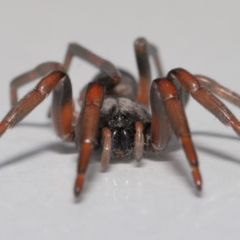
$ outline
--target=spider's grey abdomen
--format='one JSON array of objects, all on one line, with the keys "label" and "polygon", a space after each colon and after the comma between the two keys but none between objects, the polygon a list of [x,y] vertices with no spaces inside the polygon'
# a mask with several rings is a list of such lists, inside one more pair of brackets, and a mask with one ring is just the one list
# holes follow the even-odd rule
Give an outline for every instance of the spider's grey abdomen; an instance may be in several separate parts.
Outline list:
[{"label": "spider's grey abdomen", "polygon": [[118,69],[121,74],[121,80],[117,85],[113,86],[111,85],[112,80],[109,76],[102,72],[98,73],[93,80],[94,81],[96,80],[104,85],[105,85],[106,89],[106,93],[105,91],[106,96],[125,97],[133,100],[136,98],[137,90],[137,83],[135,79],[131,74],[124,70],[120,69]]}]

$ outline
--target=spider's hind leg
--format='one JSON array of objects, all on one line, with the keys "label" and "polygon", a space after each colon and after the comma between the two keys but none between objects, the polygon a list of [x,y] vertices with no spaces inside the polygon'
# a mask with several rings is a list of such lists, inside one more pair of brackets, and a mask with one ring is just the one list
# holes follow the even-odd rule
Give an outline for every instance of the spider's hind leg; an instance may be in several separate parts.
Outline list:
[{"label": "spider's hind leg", "polygon": [[58,71],[54,71],[42,79],[32,91],[31,91],[16,104],[13,107],[3,119],[0,123],[0,135],[1,137],[8,128],[12,128],[16,125],[33,110],[36,106],[40,104],[52,90],[54,90],[53,99],[53,121],[57,135],[63,139],[67,141],[72,141],[74,136],[72,125],[72,114],[73,110],[72,97],[72,90],[70,80],[65,72]]},{"label": "spider's hind leg", "polygon": [[53,71],[63,71],[64,73],[64,68],[60,63],[54,62],[46,62],[39,65],[33,69],[18,76],[13,79],[10,84],[10,90],[11,106],[13,107],[18,101],[17,92],[18,88],[28,83],[33,81],[38,78],[42,77],[47,74]]},{"label": "spider's hind leg", "polygon": [[240,107],[240,95],[225,87],[219,84],[219,83],[212,79],[206,76],[200,75],[194,75],[197,79],[201,86],[205,87],[207,89],[217,95],[239,107]]},{"label": "spider's hind leg", "polygon": [[164,75],[162,67],[162,64],[160,60],[158,51],[157,47],[156,47],[150,43],[148,43],[146,39],[142,38],[138,38],[134,43],[135,54],[136,58],[139,75],[139,83],[138,87],[137,100],[143,104],[148,107],[149,105],[149,93],[151,82],[151,71],[149,57],[152,57],[156,68],[157,70],[158,77],[163,77]]},{"label": "spider's hind leg", "polygon": [[[185,70],[183,69],[174,69],[169,72],[168,77],[171,81],[178,81],[183,88],[192,95],[193,98],[199,102],[199,103],[213,114],[224,124],[232,127],[233,130],[239,135],[240,135],[240,123],[238,120],[230,110],[217,98],[206,88],[202,86],[201,85],[199,81],[196,77]],[[227,97],[226,98],[234,103],[236,98],[236,95],[230,94],[232,96],[231,98]],[[240,100],[239,96],[237,100]],[[216,95],[218,92],[217,90]],[[216,87],[216,82],[215,85]]]}]

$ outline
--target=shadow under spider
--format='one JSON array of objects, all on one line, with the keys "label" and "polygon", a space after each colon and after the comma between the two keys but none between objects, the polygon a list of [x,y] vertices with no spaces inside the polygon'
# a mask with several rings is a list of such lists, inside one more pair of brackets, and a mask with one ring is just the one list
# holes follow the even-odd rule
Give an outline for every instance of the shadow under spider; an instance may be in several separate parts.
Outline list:
[{"label": "shadow under spider", "polygon": [[24,122],[23,122],[20,123],[16,126],[19,127],[27,127],[25,126],[29,127],[40,128],[44,128],[46,127],[51,128],[52,124],[51,122],[41,123]]},{"label": "shadow under spider", "polygon": [[75,146],[70,146],[65,144],[59,143],[54,143],[50,144],[46,144],[36,148],[28,152],[21,154],[19,154],[16,156],[8,159],[3,162],[0,162],[0,168],[2,168],[12,164],[15,163],[22,161],[27,160],[30,158],[31,158],[36,155],[46,151],[51,151],[63,154],[68,154],[77,153]]},{"label": "shadow under spider", "polygon": [[[178,174],[182,176],[188,176],[186,180],[190,186],[195,189],[192,183],[192,180],[188,169],[186,164],[182,164],[183,162],[177,161],[184,157],[178,158],[174,152],[175,151],[181,149],[181,146],[175,138],[169,145],[166,149],[158,154],[152,153],[147,153],[144,157],[151,161],[165,161],[172,160],[173,165],[173,169]],[[48,151],[52,151],[57,153],[66,154],[71,154],[75,153],[78,155],[75,144],[70,145],[63,142],[57,142],[50,144],[46,144],[36,148],[26,153],[21,154],[10,158],[5,160],[4,162],[0,162],[0,168],[6,167],[14,163],[26,160],[42,152]],[[236,157],[230,155],[220,149],[213,149],[210,147],[200,145],[195,141],[195,146],[198,151],[204,152],[222,160],[226,160],[235,163],[240,164],[240,159]],[[211,132],[197,131],[193,131],[191,136],[201,136],[226,139],[231,140],[240,140],[237,136],[233,136]],[[83,189],[83,193],[89,190],[89,184],[94,177],[96,172],[100,172],[100,170],[95,167],[91,166],[86,173],[86,180],[85,185],[87,186]],[[27,123],[23,122],[17,126],[44,127],[51,127],[51,123]],[[119,159],[114,159],[110,161],[110,165],[113,164],[134,162],[134,159],[130,157]],[[92,162],[100,162],[101,151],[95,151],[92,155],[90,162],[90,166]],[[144,164],[142,160],[141,162],[136,164],[137,167],[140,167]],[[108,167],[107,169],[102,170],[102,172],[108,171]],[[82,197],[76,201],[82,200]]]},{"label": "shadow under spider", "polygon": [[[1,163],[0,164],[0,168],[22,160],[27,159],[31,157],[44,151],[51,151],[63,154],[68,154],[77,153],[75,144],[70,144],[55,142],[55,143],[43,145],[39,147],[28,152],[9,159]],[[148,153],[143,157],[153,161],[164,161],[173,160],[174,157],[172,153],[177,150],[181,149],[181,146],[175,137],[170,143],[165,150],[157,154],[153,153]],[[209,147],[203,146],[198,144],[195,139],[195,145],[196,149],[224,160],[228,160],[240,164],[240,159],[232,156],[223,152],[219,149],[215,150]],[[204,136],[217,138],[221,138],[240,141],[240,139],[236,136],[221,134],[212,132],[194,131],[193,130],[192,135],[193,136],[201,135]],[[51,127],[51,123],[35,123],[23,122],[18,125],[18,127],[24,126],[37,127]],[[114,159],[110,161],[114,164],[121,163],[129,163],[135,160],[130,156],[120,159]],[[93,156],[96,161],[100,161],[101,151],[96,150]]]}]

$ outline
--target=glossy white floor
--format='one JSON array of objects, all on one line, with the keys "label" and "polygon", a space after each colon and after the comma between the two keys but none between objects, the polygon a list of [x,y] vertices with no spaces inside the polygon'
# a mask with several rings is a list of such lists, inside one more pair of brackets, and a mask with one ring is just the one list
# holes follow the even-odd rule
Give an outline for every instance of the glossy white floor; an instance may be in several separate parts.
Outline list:
[{"label": "glossy white floor", "polygon": [[[14,130],[10,130],[1,138],[0,149],[0,239],[117,239],[239,239],[240,199],[240,160],[239,151],[240,141],[232,130],[222,125],[219,121],[191,99],[187,111],[195,145],[198,153],[205,186],[201,195],[196,194],[192,182],[188,165],[181,149],[168,154],[163,154],[156,160],[145,158],[139,167],[134,161],[126,162],[116,161],[109,166],[108,171],[102,173],[99,161],[99,154],[95,155],[89,165],[85,187],[79,202],[75,202],[72,191],[76,170],[77,154],[73,145],[63,143],[56,137],[46,116],[51,96],[33,112]],[[38,64],[49,60],[62,61],[69,42],[78,42],[121,67],[128,69],[137,77],[137,72],[132,44],[136,37],[143,36],[160,47],[161,54],[166,72],[174,67],[183,67],[194,73],[203,73],[216,79],[222,84],[240,93],[239,65],[240,53],[239,6],[236,1],[193,1],[153,1],[78,1],[47,1],[35,2],[23,0],[2,2],[0,10],[0,57],[1,75],[0,114],[3,118],[9,109],[9,83],[12,78],[32,68]],[[96,73],[95,69],[75,58],[69,73],[73,83],[75,99],[80,88]],[[35,82],[20,89],[20,97],[35,86]],[[233,112],[240,118],[239,109],[228,104]]]}]

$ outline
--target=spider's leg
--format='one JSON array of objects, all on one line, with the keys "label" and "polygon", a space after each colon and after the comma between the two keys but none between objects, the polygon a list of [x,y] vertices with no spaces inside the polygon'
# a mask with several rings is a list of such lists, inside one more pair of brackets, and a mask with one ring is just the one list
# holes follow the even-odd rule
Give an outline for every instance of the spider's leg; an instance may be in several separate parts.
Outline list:
[{"label": "spider's leg", "polygon": [[73,126],[76,122],[77,116],[75,116],[76,112],[74,110],[74,102],[72,96],[72,88],[70,80],[67,75],[56,85],[56,86],[53,91],[53,95],[51,113],[53,124],[55,131],[60,138],[66,141],[74,141],[75,139],[75,130]]},{"label": "spider's leg", "polygon": [[157,47],[155,45],[148,43],[148,49],[149,53],[153,58],[156,68],[157,69],[158,77],[164,77],[164,73],[161,61],[160,60],[159,53]]},{"label": "spider's leg", "polygon": [[103,149],[102,153],[101,160],[102,167],[106,167],[110,159],[112,146],[112,142],[111,133],[110,129],[106,128],[103,128],[102,131],[102,141]]},{"label": "spider's leg", "polygon": [[[76,196],[78,196],[82,188],[84,180],[84,174],[87,168],[89,160],[93,147],[96,142],[96,136],[100,114],[101,109],[106,90],[110,90],[114,87],[116,82],[113,78],[108,76],[104,74],[101,74],[91,82],[84,91],[84,97],[79,119],[77,124],[76,131],[76,140],[80,150],[78,162],[78,168],[74,191]],[[111,137],[108,129],[103,129],[103,143],[102,164],[105,165],[105,163],[109,161],[111,149]]]},{"label": "spider's leg", "polygon": [[152,116],[151,121],[151,137],[150,135],[151,143],[150,141],[152,150],[157,152],[163,150],[167,145],[171,136],[172,131],[170,125],[165,109],[164,104],[164,102],[158,88],[156,81],[153,81],[150,92],[150,99]]},{"label": "spider's leg", "polygon": [[17,91],[18,88],[38,78],[42,77],[47,74],[53,71],[59,70],[64,72],[64,68],[63,67],[60,63],[54,62],[47,62],[39,65],[35,68],[16,77],[11,81],[10,86],[10,91],[11,105],[12,107],[18,102]]},{"label": "spider's leg", "polygon": [[[194,146],[192,141],[187,119],[185,114],[183,105],[178,96],[176,87],[166,78],[161,78],[163,79],[158,79],[154,80],[153,84],[155,84],[158,92],[160,93],[163,104],[167,117],[176,136],[181,139],[182,146],[190,165],[192,169],[192,175],[197,189],[201,190],[202,186],[202,181],[200,171],[198,165],[198,161]],[[154,103],[158,108],[160,104],[157,102]],[[156,128],[152,128],[152,132],[154,132]],[[154,139],[152,139],[152,144],[154,143]]]},{"label": "spider's leg", "polygon": [[81,107],[84,101],[85,93],[86,95],[87,86],[87,85],[83,87],[79,93],[79,96],[77,100],[79,106]]},{"label": "spider's leg", "polygon": [[76,56],[84,60],[93,65],[105,73],[112,79],[112,83],[114,86],[119,83],[121,79],[121,75],[117,68],[111,63],[108,61],[98,56],[80,45],[75,43],[71,43],[68,47],[64,61],[63,67],[67,70],[68,70],[73,56]]},{"label": "spider's leg", "polygon": [[139,38],[134,42],[134,46],[137,64],[139,75],[139,83],[137,96],[137,100],[147,106],[149,106],[149,93],[151,81],[151,71],[150,67],[149,56],[153,57],[154,62],[158,73],[158,77],[163,77],[164,73],[163,75],[162,65],[160,61],[158,52],[157,48],[153,45],[147,42],[147,40],[143,38]]},{"label": "spider's leg", "polygon": [[212,79],[206,76],[200,75],[194,75],[197,79],[201,86],[205,87],[207,89],[217,95],[239,107],[240,107],[240,95],[225,87],[219,84],[219,83]]},{"label": "spider's leg", "polygon": [[136,131],[135,136],[134,148],[135,158],[137,162],[141,161],[143,153],[144,143],[144,138],[143,131],[144,127],[142,122],[138,121],[137,123],[136,121],[135,128]]},{"label": "spider's leg", "polygon": [[177,80],[187,92],[189,92],[195,100],[196,100],[213,114],[223,123],[232,127],[235,132],[239,135],[240,135],[240,123],[238,120],[228,108],[217,98],[209,91],[205,88],[201,86],[197,78],[193,75],[183,69],[174,69],[169,72],[168,77],[169,79],[174,81]]},{"label": "spider's leg", "polygon": [[56,131],[59,136],[65,140],[72,140],[73,136],[72,121],[72,113],[73,109],[71,90],[71,84],[69,79],[65,72],[58,71],[54,71],[45,77],[39,82],[35,88],[19,101],[8,113],[3,119],[0,123],[0,137],[9,128],[13,127],[17,124],[38,105],[42,102],[49,93],[54,89],[53,108],[53,122],[55,126]]},{"label": "spider's leg", "polygon": [[77,144],[80,150],[78,161],[78,165],[77,176],[74,191],[76,196],[80,194],[84,180],[84,174],[87,168],[89,160],[93,147],[95,143],[95,140],[101,108],[104,96],[105,88],[103,85],[97,82],[93,82],[88,85],[88,87],[86,91],[85,100],[82,107],[78,123],[76,129],[76,136]]},{"label": "spider's leg", "polygon": [[151,81],[151,73],[148,52],[148,45],[147,41],[143,38],[138,38],[134,43],[136,58],[139,74],[139,82],[137,96],[137,100],[143,104],[147,106],[149,105],[149,92]]}]

